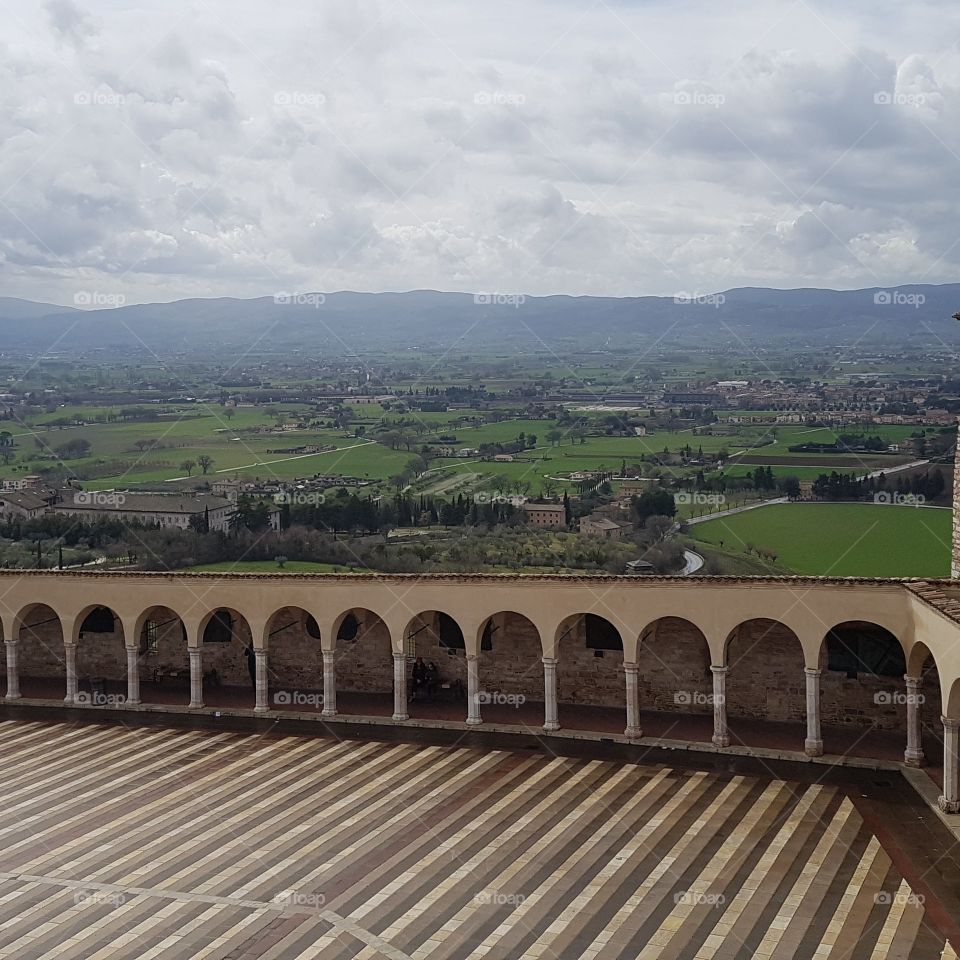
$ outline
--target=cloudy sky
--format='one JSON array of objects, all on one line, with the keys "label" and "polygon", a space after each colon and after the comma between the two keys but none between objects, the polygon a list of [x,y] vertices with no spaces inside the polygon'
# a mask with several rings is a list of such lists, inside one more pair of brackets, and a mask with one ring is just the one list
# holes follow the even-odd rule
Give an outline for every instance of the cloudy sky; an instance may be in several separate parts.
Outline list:
[{"label": "cloudy sky", "polygon": [[140,301],[211,295],[254,296],[282,291],[414,289],[625,295],[721,290],[740,285],[853,287],[958,280],[960,250],[960,7],[947,2],[598,2],[563,0],[280,0],[270,3],[235,0],[47,0],[36,5],[0,0],[4,24],[0,86],[0,294],[71,303],[78,289]]}]

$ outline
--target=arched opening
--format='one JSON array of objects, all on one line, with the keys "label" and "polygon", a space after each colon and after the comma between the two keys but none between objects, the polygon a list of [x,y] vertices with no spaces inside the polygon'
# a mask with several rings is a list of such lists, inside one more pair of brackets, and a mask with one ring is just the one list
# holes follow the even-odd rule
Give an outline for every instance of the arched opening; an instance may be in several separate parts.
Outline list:
[{"label": "arched opening", "polygon": [[255,675],[252,632],[247,621],[236,609],[219,608],[210,613],[201,624],[200,633],[202,645],[203,697],[207,706],[235,706],[252,708],[255,704]]},{"label": "arched opening", "polygon": [[[907,662],[906,675],[919,679],[918,701],[917,705],[920,723],[921,748],[925,757],[926,764],[932,768],[942,767],[943,757],[943,729],[942,718],[943,712],[940,677],[934,657],[928,647],[923,642],[917,642],[912,646]],[[907,687],[906,691],[908,698],[912,692]]]},{"label": "arched opening", "polygon": [[641,724],[645,735],[673,739],[709,741],[713,731],[711,655],[705,635],[694,623],[679,617],[663,617],[649,624],[641,633],[637,658]]},{"label": "arched opening", "polygon": [[848,621],[836,625],[826,633],[820,650],[819,665],[821,672],[821,712],[825,749],[829,752],[902,760],[907,698],[904,676],[907,670],[904,650],[896,636],[881,625],[866,621]]},{"label": "arched opening", "polygon": [[104,606],[90,607],[80,615],[77,639],[76,665],[77,681],[77,702],[100,706],[111,706],[122,702],[126,698],[127,664],[122,623],[112,609]]},{"label": "arched opening", "polygon": [[270,691],[268,703],[272,709],[293,710],[299,712],[320,711],[323,707],[323,662],[319,624],[313,615],[300,607],[284,607],[273,614],[267,624],[268,680]]},{"label": "arched opening", "polygon": [[447,717],[461,719],[465,711],[467,679],[466,644],[462,629],[454,618],[442,611],[433,610],[421,613],[411,619],[404,632],[404,651],[407,661],[407,690],[410,717]]},{"label": "arched opening", "polygon": [[556,637],[557,675],[557,696],[561,726],[576,729],[588,729],[622,733],[625,721],[625,687],[623,669],[624,655],[622,637],[614,624],[604,617],[591,613],[579,613],[566,618],[559,626]]},{"label": "arched opening", "polygon": [[337,691],[337,709],[339,713],[375,716],[391,716],[393,712],[393,661],[391,637],[385,622],[373,611],[363,608],[353,608],[343,613],[334,623],[336,687]]},{"label": "arched opening", "polygon": [[18,647],[18,671],[21,696],[26,698],[62,700],[66,692],[66,675],[63,631],[60,619],[56,612],[46,604],[38,603],[27,606],[16,618]]},{"label": "arched opening", "polygon": [[151,607],[142,617],[137,643],[141,701],[145,703],[163,703],[185,705],[190,702],[190,673],[187,632],[184,623],[174,611],[164,606]]},{"label": "arched opening", "polygon": [[521,725],[534,729],[542,727],[544,716],[544,686],[542,642],[539,632],[531,620],[513,611],[502,611],[489,616],[480,627],[479,635],[478,680],[481,717],[487,723]]},{"label": "arched opening", "polygon": [[[780,621],[766,618],[755,618],[743,622],[732,630],[726,639],[726,703],[731,742],[772,748],[781,747],[800,749],[804,742],[806,725],[806,686],[805,663],[802,645],[795,632]],[[749,721],[766,721],[777,724],[769,727]]]}]

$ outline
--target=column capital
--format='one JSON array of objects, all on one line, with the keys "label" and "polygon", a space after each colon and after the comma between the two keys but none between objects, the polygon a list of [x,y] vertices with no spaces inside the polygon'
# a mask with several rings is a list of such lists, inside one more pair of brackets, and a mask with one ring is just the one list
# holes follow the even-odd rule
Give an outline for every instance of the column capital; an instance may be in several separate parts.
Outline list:
[{"label": "column capital", "polygon": [[822,670],[818,667],[815,668],[811,667],[805,667],[804,670],[806,677],[819,678],[822,674]]},{"label": "column capital", "polygon": [[710,668],[713,674],[718,675],[723,675],[727,673],[729,668],[727,665],[719,666],[715,665],[711,665]]},{"label": "column capital", "polygon": [[945,729],[951,731],[960,731],[960,718],[952,718],[941,716],[942,723]]},{"label": "column capital", "polygon": [[404,652],[398,652],[394,651],[392,655],[395,662],[400,661],[405,661],[407,658],[407,654]]},{"label": "column capital", "polygon": [[639,670],[639,664],[635,662],[624,661],[623,668],[626,673],[636,674]]},{"label": "column capital", "polygon": [[467,653],[466,658],[467,662],[473,662],[478,661],[479,658],[477,654],[473,653]]},{"label": "column capital", "polygon": [[4,642],[6,646],[16,646],[18,642],[18,638],[14,637],[14,638],[5,639]]},{"label": "column capital", "polygon": [[554,667],[559,663],[558,658],[552,657],[542,657],[542,662],[545,666]]}]

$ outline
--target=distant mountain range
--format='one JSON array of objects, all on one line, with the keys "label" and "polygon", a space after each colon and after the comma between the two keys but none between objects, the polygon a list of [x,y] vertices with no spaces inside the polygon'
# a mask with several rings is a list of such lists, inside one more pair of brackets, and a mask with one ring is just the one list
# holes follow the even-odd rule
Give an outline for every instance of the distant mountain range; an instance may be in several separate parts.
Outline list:
[{"label": "distant mountain range", "polygon": [[[960,324],[950,318],[960,307],[960,283],[855,290],[742,288],[701,296],[618,298],[554,296],[536,297],[415,291],[400,293],[306,293],[250,299],[196,299],[95,309],[76,309],[12,298],[0,298],[0,350],[16,349],[61,355],[90,350],[144,349],[167,355],[205,349],[242,350],[250,356],[278,351],[349,355],[391,349],[416,348],[507,353],[519,349],[547,351],[572,347],[659,350],[673,346],[747,344],[753,349],[788,342],[794,346],[899,344],[960,348]],[[103,299],[92,293],[87,299],[95,305]]]}]

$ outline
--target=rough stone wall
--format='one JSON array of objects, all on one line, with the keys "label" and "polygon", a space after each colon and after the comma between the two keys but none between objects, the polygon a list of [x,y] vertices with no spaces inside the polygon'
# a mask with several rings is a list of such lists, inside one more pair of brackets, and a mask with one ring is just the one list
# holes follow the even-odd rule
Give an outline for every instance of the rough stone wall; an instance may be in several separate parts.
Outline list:
[{"label": "rough stone wall", "polygon": [[[423,658],[425,663],[434,662],[438,668],[442,683],[459,680],[466,689],[467,681],[466,650],[454,650],[441,645],[439,633],[439,616],[435,613],[421,615],[409,630],[417,635],[413,638],[414,656]],[[408,683],[412,666],[408,665]]]},{"label": "rough stone wall", "polygon": [[277,612],[269,626],[268,655],[268,674],[270,687],[277,690],[321,690],[323,682],[323,661],[320,639],[309,635],[307,631],[307,614],[299,608],[287,607]]},{"label": "rough stone wall", "polygon": [[81,689],[92,678],[101,678],[109,681],[122,682],[126,680],[127,672],[123,632],[120,623],[116,622],[114,631],[110,633],[85,632],[78,641],[76,657],[76,670],[78,682]]},{"label": "rough stone wall", "polygon": [[806,686],[803,651],[800,642],[788,628],[771,620],[753,620],[742,625],[728,641],[726,689],[728,715],[779,721],[806,721]]},{"label": "rough stone wall", "polygon": [[336,658],[337,690],[371,693],[393,693],[393,664],[391,639],[385,624],[377,617],[368,611],[354,610],[361,627],[354,641],[336,640]]},{"label": "rough stone wall", "polygon": [[557,671],[558,702],[565,703],[621,707],[625,704],[625,686],[623,670],[624,655],[622,650],[595,650],[587,646],[585,619],[580,616],[572,625],[572,629],[560,640]]},{"label": "rough stone wall", "polygon": [[27,615],[20,629],[18,649],[18,671],[21,678],[65,678],[65,670],[63,636],[59,621],[51,607],[39,606],[31,610]]},{"label": "rough stone wall", "polygon": [[661,618],[649,634],[642,637],[638,657],[641,710],[688,713],[712,713],[712,675],[710,671],[710,657],[707,642],[693,625],[680,618]]},{"label": "rough stone wall", "polygon": [[542,702],[544,698],[542,648],[538,632],[532,623],[520,615],[509,613],[497,615],[494,619],[494,630],[491,637],[492,650],[481,651],[479,658],[479,680],[481,692],[490,694],[521,695],[528,701]]},{"label": "rough stone wall", "polygon": [[181,622],[175,613],[169,609],[160,607],[150,611],[149,620],[157,624],[156,650],[152,651],[147,642],[145,627],[138,639],[139,660],[139,671],[142,688],[158,680],[163,685],[189,689],[189,661],[188,646]]},{"label": "rough stone wall", "polygon": [[244,651],[246,646],[252,642],[250,628],[244,618],[233,616],[233,635],[230,642],[205,642],[202,646],[202,667],[205,677],[212,671],[216,670],[220,683],[226,685],[252,688],[247,661]]}]

